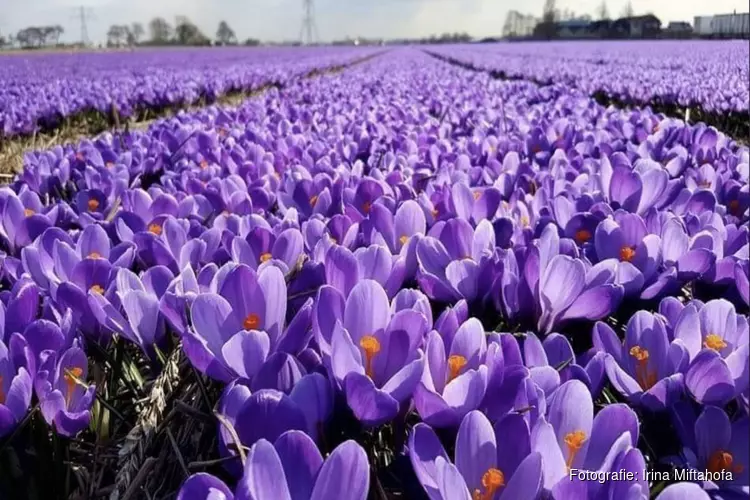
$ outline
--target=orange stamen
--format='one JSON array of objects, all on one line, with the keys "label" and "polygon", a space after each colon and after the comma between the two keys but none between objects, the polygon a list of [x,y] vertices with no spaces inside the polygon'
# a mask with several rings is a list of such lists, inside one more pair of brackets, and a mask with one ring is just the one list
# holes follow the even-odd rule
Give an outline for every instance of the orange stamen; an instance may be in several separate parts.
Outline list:
[{"label": "orange stamen", "polygon": [[476,191],[472,193],[475,200],[479,200],[481,198],[482,194],[482,192],[480,191]]},{"label": "orange stamen", "polygon": [[715,334],[708,334],[704,342],[704,347],[715,350],[717,352],[727,347],[726,343],[719,335]]},{"label": "orange stamen", "polygon": [[24,215],[27,217],[29,217],[35,214],[35,211],[32,209],[26,208],[24,211]]},{"label": "orange stamen", "polygon": [[106,162],[106,167],[112,169],[110,168],[114,167],[114,163],[112,162]]},{"label": "orange stamen", "polygon": [[460,355],[451,355],[448,359],[448,363],[449,373],[447,382],[450,382],[459,376],[461,370],[467,363],[466,358]]},{"label": "orange stamen", "polygon": [[620,257],[621,261],[630,262],[631,262],[634,257],[636,253],[635,249],[633,247],[625,246],[621,248],[620,253]]},{"label": "orange stamen", "polygon": [[431,213],[434,218],[437,218],[439,215],[439,211],[437,209],[433,209],[432,211],[431,209]]},{"label": "orange stamen", "polygon": [[93,251],[87,255],[87,258],[96,259],[101,259],[102,257],[103,256],[99,253],[95,251]]},{"label": "orange stamen", "polygon": [[505,486],[504,474],[498,469],[494,468],[490,468],[483,474],[482,479],[483,492],[478,489],[475,489],[472,495],[472,500],[491,500],[499,489]]},{"label": "orange stamen", "polygon": [[267,252],[265,253],[263,253],[260,257],[260,262],[262,263],[272,259],[272,254]]},{"label": "orange stamen", "polygon": [[374,336],[366,335],[362,337],[359,343],[365,354],[365,369],[366,375],[372,379],[373,377],[373,369],[372,362],[374,357],[381,349],[380,343]]},{"label": "orange stamen", "polygon": [[200,168],[202,169],[206,169],[208,166],[208,162],[206,160],[202,160],[200,163]]},{"label": "orange stamen", "polygon": [[94,285],[90,287],[90,291],[98,294],[101,295],[104,293],[104,289],[102,286],[98,285]]},{"label": "orange stamen", "polygon": [[629,354],[636,359],[637,365],[635,369],[636,373],[636,380],[644,390],[648,390],[656,384],[657,380],[657,376],[655,372],[649,369],[648,365],[649,355],[648,350],[636,345],[630,349]]},{"label": "orange stamen", "polygon": [[154,223],[153,223],[149,225],[148,230],[150,232],[153,234],[158,236],[162,234],[162,226],[158,224]]},{"label": "orange stamen", "polygon": [[575,240],[580,244],[586,243],[590,240],[592,235],[589,231],[583,229],[578,231],[575,234]]},{"label": "orange stamen", "polygon": [[318,196],[317,195],[313,195],[310,199],[309,201],[311,206],[314,207],[316,204],[318,200]]},{"label": "orange stamen", "polygon": [[530,221],[528,217],[526,216],[522,216],[520,219],[521,225],[524,227],[529,227],[530,223]]},{"label": "orange stamen", "polygon": [[735,464],[733,455],[727,451],[719,449],[710,456],[707,465],[707,471],[714,473],[720,473],[723,471],[728,471],[737,474],[741,474],[744,470],[744,466],[741,464]]},{"label": "orange stamen", "polygon": [[364,202],[364,203],[362,207],[365,214],[369,214],[372,206],[370,202]]},{"label": "orange stamen", "polygon": [[576,430],[565,435],[564,441],[568,449],[568,453],[566,461],[566,466],[568,470],[570,470],[577,454],[582,447],[587,437],[584,431],[580,430]]},{"label": "orange stamen", "polygon": [[402,245],[404,245],[408,242],[409,238],[408,236],[404,235],[402,235],[399,239],[399,240]]},{"label": "orange stamen", "polygon": [[734,215],[738,217],[740,208],[739,200],[733,200],[728,203],[729,212]]},{"label": "orange stamen", "polygon": [[255,313],[248,314],[243,322],[243,328],[246,330],[255,330],[259,328],[261,323],[260,316]]},{"label": "orange stamen", "polygon": [[100,204],[98,200],[94,199],[89,199],[87,205],[89,211],[94,211],[98,209]]},{"label": "orange stamen", "polygon": [[65,396],[66,406],[70,406],[71,398],[72,400],[73,391],[77,383],[76,379],[80,379],[83,373],[82,368],[78,367],[74,367],[65,371],[64,378],[66,385],[66,394]]}]

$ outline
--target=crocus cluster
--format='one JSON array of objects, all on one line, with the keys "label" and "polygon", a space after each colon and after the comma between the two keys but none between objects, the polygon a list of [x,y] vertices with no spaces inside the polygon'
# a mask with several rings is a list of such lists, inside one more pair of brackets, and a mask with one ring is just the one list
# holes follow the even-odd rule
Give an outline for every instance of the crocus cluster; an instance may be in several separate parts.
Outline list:
[{"label": "crocus cluster", "polygon": [[[129,341],[153,367],[164,350],[176,345],[195,370],[221,388],[215,432],[226,475],[194,474],[183,483],[178,499],[364,499],[381,488],[378,446],[388,447],[414,470],[402,478],[430,499],[505,500],[577,499],[722,498],[748,494],[748,453],[739,444],[748,434],[749,365],[748,290],[749,150],[713,127],[689,124],[642,109],[603,108],[579,89],[568,85],[499,80],[446,63],[415,49],[399,49],[336,73],[300,80],[231,108],[211,107],[156,122],[146,130],[99,137],[27,155],[24,170],[0,196],[0,436],[12,432],[38,399],[43,417],[56,432],[74,437],[88,425],[96,392],[88,374],[87,348],[107,349],[113,340]],[[705,475],[689,483],[656,487],[643,473],[673,466]],[[406,430],[404,447],[368,439],[386,428]]]},{"label": "crocus cluster", "polygon": [[0,137],[6,138],[31,134],[40,130],[48,131],[64,125],[66,120],[97,112],[103,117],[116,116],[120,119],[134,118],[166,108],[184,106],[202,101],[212,102],[229,93],[249,92],[266,87],[282,85],[311,72],[340,66],[377,53],[377,48],[328,47],[304,50],[290,48],[256,49],[226,47],[210,51],[196,50],[134,52],[129,51],[68,53],[0,56],[3,72],[0,76]]},{"label": "crocus cluster", "polygon": [[[700,41],[666,41],[642,43],[633,41],[538,43],[489,45],[478,48],[470,46],[438,46],[429,50],[446,57],[450,57],[484,70],[501,72],[507,76],[543,82],[563,82],[591,94],[601,92],[623,101],[654,102],[692,106],[721,113],[740,112],[747,113],[750,107],[748,87],[739,85],[739,81],[750,79],[750,71],[746,60],[750,55],[747,44],[738,39],[717,44]],[[627,131],[636,134],[641,133],[634,124]]]}]

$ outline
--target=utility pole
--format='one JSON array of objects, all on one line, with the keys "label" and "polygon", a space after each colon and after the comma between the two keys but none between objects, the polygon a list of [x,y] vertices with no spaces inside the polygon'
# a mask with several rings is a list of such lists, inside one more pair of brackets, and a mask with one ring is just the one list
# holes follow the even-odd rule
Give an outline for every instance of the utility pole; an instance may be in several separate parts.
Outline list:
[{"label": "utility pole", "polygon": [[80,7],[76,9],[75,18],[80,24],[80,42],[82,46],[87,46],[91,43],[89,38],[87,24],[89,20],[93,20],[94,17],[92,12],[84,6],[80,6]]},{"label": "utility pole", "polygon": [[301,43],[310,45],[318,39],[318,32],[314,17],[314,5],[313,0],[304,0],[304,15],[300,35],[300,39]]}]

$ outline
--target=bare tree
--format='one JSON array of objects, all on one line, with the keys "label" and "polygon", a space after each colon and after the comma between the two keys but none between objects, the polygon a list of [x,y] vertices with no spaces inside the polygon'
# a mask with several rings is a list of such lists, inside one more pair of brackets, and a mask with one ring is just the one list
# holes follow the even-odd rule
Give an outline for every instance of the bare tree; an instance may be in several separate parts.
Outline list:
[{"label": "bare tree", "polygon": [[107,46],[116,46],[118,47],[126,43],[128,30],[127,26],[119,25],[111,25],[107,33]]},{"label": "bare tree", "polygon": [[160,17],[152,19],[149,23],[149,30],[152,44],[165,44],[170,42],[172,35],[172,28],[166,20]]},{"label": "bare tree", "polygon": [[557,32],[557,29],[555,24],[559,17],[559,12],[556,8],[555,0],[545,0],[542,18],[541,21],[535,30],[535,36],[539,36],[547,39],[551,39],[555,37]]},{"label": "bare tree", "polygon": [[606,2],[606,0],[603,0],[600,6],[598,7],[597,12],[597,16],[599,20],[609,20],[610,16]]},{"label": "bare tree", "polygon": [[623,18],[629,18],[634,16],[635,15],[631,0],[630,2],[629,0],[623,10],[622,15]]},{"label": "bare tree", "polygon": [[210,40],[202,33],[198,27],[194,24],[185,16],[177,16],[176,20],[175,37],[176,42],[181,45],[206,45],[210,43]]},{"label": "bare tree", "polygon": [[235,33],[228,24],[227,22],[221,21],[217,30],[216,38],[218,43],[225,45],[236,43],[237,41]]},{"label": "bare tree", "polygon": [[134,42],[134,44],[138,44],[145,33],[143,26],[140,22],[136,22],[132,24],[130,29]]}]

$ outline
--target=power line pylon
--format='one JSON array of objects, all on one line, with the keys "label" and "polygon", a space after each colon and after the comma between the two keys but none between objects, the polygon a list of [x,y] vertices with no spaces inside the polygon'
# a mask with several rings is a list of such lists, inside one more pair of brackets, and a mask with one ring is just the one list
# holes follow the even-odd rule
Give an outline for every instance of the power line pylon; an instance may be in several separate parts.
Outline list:
[{"label": "power line pylon", "polygon": [[87,25],[89,20],[93,20],[93,14],[89,8],[88,10],[85,6],[81,6],[76,9],[75,18],[80,24],[80,42],[83,46],[87,46],[91,43],[89,38]]},{"label": "power line pylon", "polygon": [[314,4],[313,0],[304,0],[304,15],[300,35],[300,39],[303,44],[312,44],[319,38],[314,16]]}]

